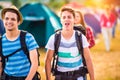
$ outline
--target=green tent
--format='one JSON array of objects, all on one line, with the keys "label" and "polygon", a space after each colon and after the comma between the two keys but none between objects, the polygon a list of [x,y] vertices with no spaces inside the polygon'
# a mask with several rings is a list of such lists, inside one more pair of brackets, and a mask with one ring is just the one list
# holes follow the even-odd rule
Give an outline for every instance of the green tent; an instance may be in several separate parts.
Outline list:
[{"label": "green tent", "polygon": [[51,34],[53,34],[55,31],[56,30],[61,28],[61,26],[59,18],[55,13],[46,6],[44,4],[38,3],[30,3],[28,4],[27,4],[20,8],[20,12],[22,13],[24,19],[23,22],[19,27],[20,30],[25,30],[29,32],[34,36],[36,40],[40,47],[41,46],[45,46]]}]

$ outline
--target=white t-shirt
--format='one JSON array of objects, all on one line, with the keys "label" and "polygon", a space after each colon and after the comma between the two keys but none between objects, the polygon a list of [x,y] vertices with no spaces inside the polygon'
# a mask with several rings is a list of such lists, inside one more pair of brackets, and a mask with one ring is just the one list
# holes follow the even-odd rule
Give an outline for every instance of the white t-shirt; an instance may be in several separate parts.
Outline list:
[{"label": "white t-shirt", "polygon": [[[60,45],[58,51],[58,57],[57,70],[62,72],[71,71],[79,69],[79,67],[83,66],[82,59],[82,57],[79,52],[76,44],[75,34],[75,30],[72,36],[69,40],[66,40],[61,34],[61,40]],[[54,42],[55,34],[53,34],[49,39],[47,45],[44,47],[48,49],[54,50]],[[82,34],[82,40],[83,48],[85,48],[89,46],[89,42],[88,44],[86,37]]]}]

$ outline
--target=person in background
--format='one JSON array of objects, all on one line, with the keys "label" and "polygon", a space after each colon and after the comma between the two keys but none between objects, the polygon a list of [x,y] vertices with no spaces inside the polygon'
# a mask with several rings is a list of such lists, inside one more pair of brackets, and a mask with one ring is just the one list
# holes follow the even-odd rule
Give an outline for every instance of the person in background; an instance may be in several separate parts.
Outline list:
[{"label": "person in background", "polygon": [[115,18],[114,14],[112,13],[110,7],[106,5],[105,8],[105,12],[101,14],[100,21],[101,29],[104,40],[106,49],[106,51],[110,51],[111,40],[112,34],[112,29],[114,24]]},{"label": "person in background", "polygon": [[86,25],[84,21],[84,19],[81,12],[77,10],[75,10],[75,26],[74,27],[75,29],[78,28],[76,29],[81,28],[79,29],[84,28],[86,31],[86,35],[85,35],[87,39],[87,40],[89,43],[89,48],[91,48],[95,45],[95,41],[92,28]]},{"label": "person in background", "polygon": [[112,33],[112,38],[115,38],[115,34],[117,25],[118,13],[116,9],[115,5],[111,5],[111,13],[113,14],[113,18],[115,19],[112,19],[114,23],[113,22]]},{"label": "person in background", "polygon": [[[56,68],[57,70],[55,76],[55,80],[84,80],[84,76],[80,75],[83,72],[81,71],[80,71],[83,66],[82,59],[82,55],[80,55],[80,54],[77,47],[75,36],[75,30],[72,28],[74,28],[75,14],[73,9],[66,7],[64,7],[61,9],[60,18],[62,26],[61,35],[60,45],[58,49],[58,55],[57,68]],[[53,47],[55,47],[54,43],[55,39],[55,34],[54,34],[49,38],[48,42],[45,47],[47,48],[46,56],[45,61],[45,68],[46,76],[46,80],[51,80],[51,66],[52,68],[51,64],[55,50],[55,48]],[[92,61],[90,56],[90,52],[89,47],[88,49],[89,44],[85,36],[82,33],[82,39],[83,45],[82,43],[83,49],[84,54],[83,52],[83,54],[85,58],[86,63],[90,78],[90,80],[95,80],[94,75],[94,70]]]},{"label": "person in background", "polygon": [[[32,34],[31,34],[27,32],[26,36],[25,37],[26,44],[28,48],[29,51],[30,61],[28,60],[27,55],[25,55],[24,51],[22,49],[14,54],[14,55],[8,57],[8,58],[5,62],[5,69],[4,67],[5,79],[3,80],[33,80],[33,76],[34,77],[38,67],[38,59],[37,48],[39,48],[39,47]],[[17,29],[19,28],[18,27],[22,22],[23,20],[22,15],[19,11],[15,6],[12,6],[8,8],[4,8],[1,13],[1,16],[5,27],[5,31],[6,31],[4,35],[3,33],[2,40],[2,52],[4,56],[10,55],[11,53],[16,51],[17,50],[21,48],[20,39],[20,35],[21,31]],[[1,63],[3,62],[0,62],[0,70],[2,70]],[[1,72],[0,74],[1,76]]]}]

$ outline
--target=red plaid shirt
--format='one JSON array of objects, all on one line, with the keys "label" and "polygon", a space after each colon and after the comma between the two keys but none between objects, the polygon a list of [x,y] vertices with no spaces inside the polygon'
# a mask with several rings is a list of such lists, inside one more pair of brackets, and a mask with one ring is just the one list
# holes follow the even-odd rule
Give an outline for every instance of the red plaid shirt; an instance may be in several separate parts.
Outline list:
[{"label": "red plaid shirt", "polygon": [[88,26],[87,28],[86,26],[86,36],[87,40],[89,43],[89,48],[93,47],[95,45],[95,41],[92,28]]}]

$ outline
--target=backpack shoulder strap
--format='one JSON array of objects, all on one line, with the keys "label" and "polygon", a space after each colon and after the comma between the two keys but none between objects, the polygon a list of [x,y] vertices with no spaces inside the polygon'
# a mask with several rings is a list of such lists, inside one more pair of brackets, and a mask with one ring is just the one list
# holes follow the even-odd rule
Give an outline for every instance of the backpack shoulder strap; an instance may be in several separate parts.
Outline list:
[{"label": "backpack shoulder strap", "polygon": [[76,30],[75,32],[75,36],[77,45],[79,52],[82,56],[83,61],[82,59],[82,61],[84,65],[85,67],[86,65],[85,59],[83,53],[84,55],[83,51],[82,38],[82,33],[80,31]]},{"label": "backpack shoulder strap", "polygon": [[77,26],[74,26],[74,30],[78,30],[79,31],[83,34],[86,35],[86,28],[81,25]]},{"label": "backpack shoulder strap", "polygon": [[[83,52],[82,39],[82,33],[80,31],[76,30],[75,31],[75,36],[78,49],[79,50],[80,50],[81,54]],[[81,53],[81,51],[82,51],[82,52]]]},{"label": "backpack shoulder strap", "polygon": [[[29,52],[27,48],[27,46],[25,42],[25,36],[27,32],[23,31],[21,31],[20,34],[20,40],[21,48],[18,49],[14,52],[8,55],[4,56],[2,55],[4,54],[0,54],[2,57],[7,58],[10,56],[14,55],[15,53],[21,50],[23,50],[28,57],[30,57],[28,56],[29,54],[28,55]],[[2,50],[2,45],[1,43],[0,45],[0,49],[1,53],[3,53]],[[2,38],[1,36],[0,41],[2,43]],[[28,58],[28,59],[29,59],[30,58]]]},{"label": "backpack shoulder strap", "polygon": [[21,30],[20,35],[20,39],[21,47],[24,52],[27,56],[27,57],[29,60],[30,61],[29,55],[29,51],[26,44],[25,37],[27,33],[26,31]]},{"label": "backpack shoulder strap", "polygon": [[54,40],[54,46],[55,54],[57,54],[60,43],[61,37],[61,29],[59,32],[58,30],[55,34],[55,40],[54,38],[55,42]]},{"label": "backpack shoulder strap", "polygon": [[[3,69],[4,69],[5,65],[5,57],[3,56],[2,45],[2,36],[0,36],[0,54],[2,65],[2,69]],[[2,71],[2,75],[4,71],[2,70]]]},{"label": "backpack shoulder strap", "polygon": [[3,61],[3,56],[5,58],[3,55],[2,44],[2,36],[0,36],[0,56],[2,59],[2,63]]},{"label": "backpack shoulder strap", "polygon": [[[26,40],[25,42],[26,38],[25,37],[27,33],[27,31],[25,31],[21,30],[20,37],[20,39],[21,47],[24,52],[27,56],[28,59],[30,63],[31,65],[31,63],[29,55],[29,51],[26,44]],[[40,55],[38,50],[37,48],[38,58],[38,64],[40,67],[40,63],[39,60],[40,62],[39,57]]]},{"label": "backpack shoulder strap", "polygon": [[[5,66],[3,62],[6,60],[3,60],[3,56],[2,49],[2,36],[0,36],[0,55],[1,59],[0,62],[2,62],[2,67],[0,68],[3,69]],[[2,70],[2,74],[3,74],[3,70]]]},{"label": "backpack shoulder strap", "polygon": [[61,36],[61,30],[60,30],[55,33],[54,44],[54,52],[52,66],[51,71],[53,74],[54,76],[57,69],[58,55],[57,57],[58,52],[59,44],[60,46]]}]

